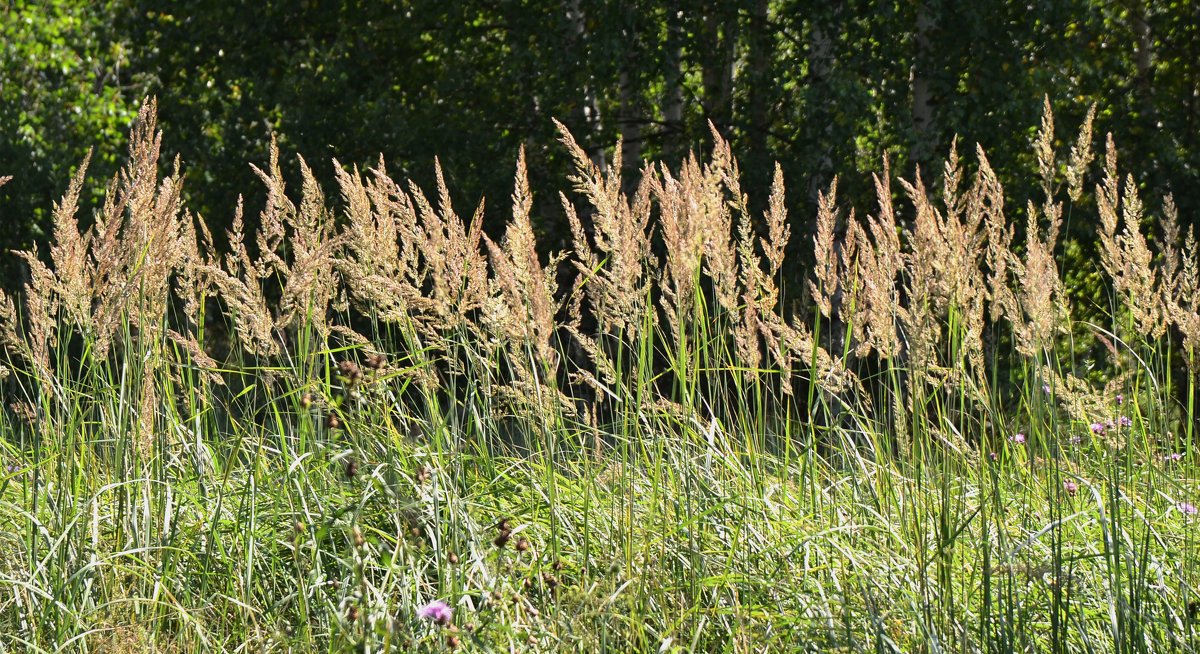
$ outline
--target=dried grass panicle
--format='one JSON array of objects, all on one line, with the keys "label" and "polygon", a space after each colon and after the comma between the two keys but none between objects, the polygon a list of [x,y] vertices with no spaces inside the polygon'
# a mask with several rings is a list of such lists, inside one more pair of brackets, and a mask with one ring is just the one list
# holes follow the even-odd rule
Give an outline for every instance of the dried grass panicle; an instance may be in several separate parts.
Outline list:
[{"label": "dried grass panicle", "polygon": [[1165,332],[1166,320],[1162,314],[1160,282],[1157,269],[1152,265],[1154,257],[1140,228],[1144,210],[1133,179],[1130,175],[1126,181],[1125,195],[1122,201],[1124,230],[1120,240],[1121,244],[1123,269],[1120,279],[1114,279],[1124,293],[1134,322],[1139,333],[1154,339],[1160,338]]},{"label": "dried grass panicle", "polygon": [[491,295],[503,299],[503,309],[490,312],[486,315],[487,325],[493,334],[502,335],[514,352],[520,352],[527,346],[531,346],[543,370],[553,371],[557,365],[557,357],[552,341],[556,326],[555,322],[557,285],[555,281],[557,257],[544,269],[538,258],[535,239],[529,216],[532,205],[532,198],[528,184],[523,147],[518,156],[515,186],[512,198],[513,217],[507,228],[502,247],[498,246],[484,235],[494,273],[491,283]]},{"label": "dried grass panicle", "polygon": [[302,157],[298,157],[301,171],[301,199],[299,208],[286,196],[286,186],[279,164],[278,146],[272,139],[268,171],[251,166],[267,188],[267,200],[260,216],[260,227],[255,236],[261,258],[254,264],[258,277],[265,279],[276,274],[282,287],[281,299],[275,321],[276,328],[282,331],[297,329],[306,324],[312,326],[324,338],[328,337],[328,311],[335,298],[339,287],[335,265],[335,254],[341,243],[341,237],[335,233],[335,225],[327,210],[324,195],[311,170]]},{"label": "dried grass panicle", "polygon": [[690,314],[696,290],[696,280],[704,247],[703,225],[698,223],[696,212],[687,210],[689,199],[681,181],[675,179],[665,167],[660,167],[659,174],[651,177],[651,189],[659,205],[661,214],[661,228],[666,251],[666,262],[657,273],[658,285],[662,294],[661,305],[672,333],[678,335],[682,324]]},{"label": "dried grass panicle", "polygon": [[[1096,198],[1101,221],[1100,237],[1102,266],[1112,281],[1113,287],[1130,313],[1134,329],[1144,337],[1159,339],[1165,332],[1166,323],[1162,301],[1162,284],[1170,281],[1160,278],[1153,264],[1154,257],[1141,230],[1144,209],[1132,176],[1126,176],[1124,194],[1120,195],[1120,181],[1117,170],[1115,146],[1110,133],[1107,140],[1105,179],[1097,189]],[[1118,234],[1118,225],[1124,227]]]},{"label": "dried grass panicle", "polygon": [[827,318],[831,317],[832,307],[832,298],[837,294],[839,283],[838,259],[835,244],[835,232],[837,221],[836,195],[837,191],[837,179],[835,176],[827,192],[819,192],[815,234],[813,238],[815,255],[814,275],[817,283],[808,281],[811,294],[822,315]]},{"label": "dried grass panicle", "polygon": [[620,165],[621,145],[616,146],[614,163],[605,174],[591,161],[563,125],[556,123],[560,131],[560,141],[568,148],[576,165],[576,172],[571,178],[576,190],[584,195],[591,206],[591,245],[588,232],[575,208],[564,194],[559,195],[572,231],[575,267],[584,275],[585,294],[603,333],[623,332],[636,338],[646,317],[648,289],[651,283],[654,259],[650,251],[651,185],[652,169],[646,168],[631,203],[621,191]]},{"label": "dried grass panicle", "polygon": [[1094,102],[1089,108],[1084,121],[1081,126],[1076,142],[1071,149],[1065,174],[1068,187],[1068,196],[1072,201],[1077,203],[1082,194],[1087,169],[1093,158],[1092,146],[1093,126],[1096,110],[1096,106]]},{"label": "dried grass panicle", "polygon": [[1053,243],[1042,238],[1036,209],[1030,200],[1027,211],[1028,221],[1026,232],[1026,253],[1024,262],[1017,264],[1015,276],[1020,289],[1018,298],[1021,316],[1012,323],[1017,339],[1017,350],[1024,355],[1035,359],[1039,358],[1044,348],[1051,346],[1053,336],[1064,331],[1068,313],[1064,292],[1053,253]]},{"label": "dried grass panicle", "polygon": [[1041,126],[1034,142],[1034,150],[1038,161],[1039,177],[1044,197],[1048,199],[1053,197],[1054,193],[1053,187],[1056,174],[1056,165],[1054,147],[1054,120],[1048,94],[1044,96]]},{"label": "dried grass panicle", "polygon": [[355,308],[386,323],[400,323],[411,317],[410,306],[421,304],[421,280],[418,262],[417,234],[418,228],[416,211],[410,198],[387,174],[385,163],[381,157],[371,180],[364,184],[357,168],[349,174],[335,161],[335,173],[346,207],[345,247],[335,262]]},{"label": "dried grass panicle", "polygon": [[1015,325],[1023,320],[1018,305],[1017,299],[1010,284],[1011,275],[1019,271],[1019,260],[1012,250],[1012,242],[1014,238],[1014,226],[1008,222],[1004,214],[1004,200],[1003,189],[981,147],[977,146],[978,172],[976,177],[978,209],[984,216],[984,226],[987,236],[987,247],[985,258],[987,273],[986,285],[990,311],[995,321],[1005,317]]},{"label": "dried grass panicle", "polygon": [[244,244],[243,202],[239,196],[232,228],[227,234],[231,249],[226,255],[223,267],[211,261],[203,266],[224,301],[231,316],[239,344],[246,352],[261,356],[271,356],[279,353],[279,344],[275,336],[275,320],[267,303],[255,263],[250,259]]},{"label": "dried grass panicle", "polygon": [[419,254],[417,286],[424,291],[420,296],[410,298],[413,308],[420,312],[413,319],[425,338],[437,342],[446,330],[462,327],[473,329],[476,324],[467,317],[474,311],[486,306],[488,295],[487,261],[482,249],[482,230],[483,202],[478,206],[467,227],[454,211],[439,161],[435,160],[435,174],[438,188],[439,208],[435,211],[421,190],[413,183],[409,182],[409,194],[417,210],[419,225],[411,234]]},{"label": "dried grass panicle", "polygon": [[55,204],[52,214],[54,244],[51,249],[51,259],[57,280],[56,287],[66,319],[83,334],[90,334],[92,326],[92,281],[90,277],[88,256],[91,237],[90,233],[81,233],[75,215],[78,209],[78,201],[92,153],[91,149],[79,165],[61,202]]},{"label": "dried grass panicle", "polygon": [[873,350],[883,359],[889,359],[900,353],[902,346],[896,327],[908,320],[908,311],[900,305],[900,295],[897,279],[906,269],[892,202],[890,166],[885,156],[881,173],[873,176],[879,210],[877,217],[868,217],[866,229],[852,220],[841,256],[841,284],[848,289],[848,305],[854,307],[853,332],[856,356],[864,356]]},{"label": "dried grass panicle", "polygon": [[[743,216],[747,214],[746,200],[740,189],[739,172],[728,142],[724,140],[710,122],[710,130],[714,140],[711,161],[699,170],[685,171],[685,185],[692,193],[692,206],[700,209],[699,217],[705,234],[705,249],[704,258],[705,270],[713,282],[713,288],[718,304],[731,316],[737,316],[740,296],[739,273],[736,250],[733,243],[734,227],[732,208],[739,207]],[[731,194],[732,200],[726,200],[726,190]]]}]

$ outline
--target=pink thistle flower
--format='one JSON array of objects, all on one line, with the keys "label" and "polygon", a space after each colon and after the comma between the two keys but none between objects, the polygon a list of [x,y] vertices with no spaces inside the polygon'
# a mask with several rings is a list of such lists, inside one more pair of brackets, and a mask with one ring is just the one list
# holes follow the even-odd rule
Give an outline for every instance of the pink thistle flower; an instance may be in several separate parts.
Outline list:
[{"label": "pink thistle flower", "polygon": [[1186,515],[1191,516],[1195,515],[1200,512],[1200,509],[1188,502],[1179,502],[1177,505],[1178,510]]},{"label": "pink thistle flower", "polygon": [[1099,435],[1103,435],[1105,433],[1106,429],[1105,425],[1097,422],[1091,424],[1090,428],[1093,434]]},{"label": "pink thistle flower", "polygon": [[1119,394],[1115,396],[1116,402],[1119,405],[1123,404],[1124,398],[1122,394]]},{"label": "pink thistle flower", "polygon": [[1129,417],[1125,416],[1120,416],[1119,420],[1119,424],[1123,427],[1132,427],[1132,421]]},{"label": "pink thistle flower", "polygon": [[1019,432],[1011,436],[1009,440],[1016,444],[1024,444],[1026,441],[1026,436],[1022,433]]},{"label": "pink thistle flower", "polygon": [[1181,453],[1175,452],[1177,453],[1171,453],[1164,456],[1164,461],[1168,461],[1175,462],[1179,461],[1183,459],[1184,455]]},{"label": "pink thistle flower", "polygon": [[1071,444],[1076,445],[1082,444],[1083,440],[1083,437],[1078,435],[1073,435],[1068,439]]},{"label": "pink thistle flower", "polygon": [[990,460],[994,462],[998,460],[998,454],[995,452],[990,452],[988,456],[989,456]]},{"label": "pink thistle flower", "polygon": [[1078,490],[1078,485],[1074,482],[1069,480],[1063,482],[1063,486],[1065,491],[1071,496],[1075,496]]},{"label": "pink thistle flower", "polygon": [[418,610],[418,616],[423,619],[431,620],[441,626],[445,626],[449,625],[453,617],[453,610],[444,602],[440,600],[435,600]]}]

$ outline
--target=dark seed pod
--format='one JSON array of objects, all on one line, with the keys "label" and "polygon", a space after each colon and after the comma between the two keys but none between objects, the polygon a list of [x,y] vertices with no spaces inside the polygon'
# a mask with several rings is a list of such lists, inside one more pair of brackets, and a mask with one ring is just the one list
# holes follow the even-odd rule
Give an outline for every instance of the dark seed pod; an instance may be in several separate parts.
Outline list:
[{"label": "dark seed pod", "polygon": [[300,403],[302,407],[307,408],[312,405],[312,397],[310,393],[305,393],[301,396]]},{"label": "dark seed pod", "polygon": [[448,634],[446,637],[446,644],[448,648],[453,649],[457,648],[460,644],[460,639],[456,635],[452,634]]},{"label": "dark seed pod", "polygon": [[516,545],[516,549],[521,552],[524,552],[529,550],[530,545],[528,540],[524,538],[520,538]]},{"label": "dark seed pod", "polygon": [[353,459],[349,459],[345,467],[345,474],[348,479],[354,479],[358,472],[358,467],[357,462]]},{"label": "dark seed pod", "polygon": [[498,548],[502,548],[506,545],[510,538],[510,531],[506,529],[501,529],[493,541],[493,544]]},{"label": "dark seed pod", "polygon": [[329,414],[326,419],[325,423],[327,428],[330,430],[337,430],[340,426],[340,421],[335,414]]},{"label": "dark seed pod", "polygon": [[448,555],[447,559],[450,564],[454,565],[459,563],[459,557],[453,552]]},{"label": "dark seed pod", "polygon": [[359,616],[359,611],[357,607],[352,605],[349,608],[347,612],[347,617],[350,622],[353,622],[357,620]]}]

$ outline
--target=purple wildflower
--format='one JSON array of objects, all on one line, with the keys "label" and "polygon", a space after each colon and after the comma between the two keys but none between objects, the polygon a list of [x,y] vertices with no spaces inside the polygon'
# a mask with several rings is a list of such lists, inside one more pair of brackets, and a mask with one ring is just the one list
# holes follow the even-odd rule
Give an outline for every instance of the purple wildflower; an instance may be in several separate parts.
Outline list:
[{"label": "purple wildflower", "polygon": [[445,626],[449,625],[453,617],[453,611],[446,603],[440,600],[436,600],[421,608],[418,612],[418,616],[423,619],[431,620],[441,626]]},{"label": "purple wildflower", "polygon": [[1026,440],[1026,436],[1022,433],[1019,432],[1010,437],[1010,441],[1016,444],[1023,444]]},{"label": "purple wildflower", "polygon": [[998,460],[998,454],[995,452],[989,452],[989,457],[993,462]]},{"label": "purple wildflower", "polygon": [[1103,435],[1106,431],[1106,427],[1101,423],[1095,422],[1090,425],[1091,430],[1093,434],[1099,435]]},{"label": "purple wildflower", "polygon": [[1073,435],[1068,439],[1071,444],[1076,445],[1082,444],[1083,440],[1083,437],[1079,435]]},{"label": "purple wildflower", "polygon": [[1171,453],[1164,456],[1164,461],[1181,461],[1184,455],[1181,453],[1175,452],[1177,453]]},{"label": "purple wildflower", "polygon": [[1043,388],[1043,390],[1046,394],[1050,394],[1052,393],[1052,389],[1051,388],[1048,384],[1044,384],[1042,388]]},{"label": "purple wildflower", "polygon": [[1120,416],[1119,420],[1119,424],[1123,427],[1132,427],[1132,421],[1129,417],[1125,416]]},{"label": "purple wildflower", "polygon": [[1124,398],[1122,394],[1117,394],[1115,400],[1116,398],[1116,403],[1119,405],[1123,404]]},{"label": "purple wildflower", "polygon": [[1072,496],[1076,495],[1078,488],[1077,484],[1074,482],[1069,480],[1063,482],[1064,489],[1068,494]]},{"label": "purple wildflower", "polygon": [[1176,507],[1183,513],[1190,516],[1195,515],[1200,512],[1197,507],[1192,504],[1188,502],[1179,502]]},{"label": "purple wildflower", "polygon": [[1116,427],[1115,426],[1114,422],[1110,419],[1105,422],[1105,425],[1106,429],[1113,429]]}]

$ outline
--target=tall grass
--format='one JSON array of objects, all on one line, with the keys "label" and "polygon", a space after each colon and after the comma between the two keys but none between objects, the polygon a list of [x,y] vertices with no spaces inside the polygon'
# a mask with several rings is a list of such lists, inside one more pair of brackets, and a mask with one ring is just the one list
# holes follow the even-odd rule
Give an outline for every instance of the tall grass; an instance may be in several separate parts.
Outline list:
[{"label": "tall grass", "polygon": [[[87,230],[75,218],[86,161],[58,206],[49,258],[25,252],[30,281],[19,298],[0,297],[5,405],[0,417],[5,470],[0,485],[0,651],[723,651],[1132,652],[1197,649],[1196,457],[1192,444],[1200,295],[1195,237],[1181,234],[1169,197],[1152,213],[1119,172],[1111,137],[1100,170],[1092,169],[1092,115],[1061,162],[1049,103],[1034,149],[1045,198],[1017,223],[983,151],[966,163],[952,150],[938,188],[894,178],[885,161],[875,178],[879,205],[862,219],[838,205],[835,185],[821,196],[814,243],[817,265],[805,289],[782,284],[790,225],[778,170],[765,215],[751,215],[729,145],[715,133],[711,160],[646,166],[632,196],[623,193],[619,162],[601,172],[563,128],[561,141],[577,162],[573,196],[561,198],[574,246],[548,260],[538,256],[523,154],[518,157],[509,228],[498,243],[456,212],[439,169],[435,197],[389,176],[383,161],[367,173],[337,165],[340,202],[329,202],[302,160],[299,194],[287,190],[276,151],[260,174],[269,196],[252,230],[238,208],[228,252],[218,252],[203,220],[185,209],[179,160],[164,178],[152,100],[131,130],[129,160]],[[1062,216],[1095,221],[1102,299],[1076,296],[1063,282]]]}]

